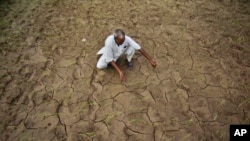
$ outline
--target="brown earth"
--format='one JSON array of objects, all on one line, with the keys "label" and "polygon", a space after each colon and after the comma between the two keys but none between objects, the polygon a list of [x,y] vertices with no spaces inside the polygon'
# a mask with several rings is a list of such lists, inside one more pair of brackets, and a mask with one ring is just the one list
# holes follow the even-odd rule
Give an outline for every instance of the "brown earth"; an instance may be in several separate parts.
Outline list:
[{"label": "brown earth", "polygon": [[[110,0],[105,1],[99,0],[35,0],[31,1],[23,0],[11,0],[7,2],[2,0],[0,4],[1,13],[0,32],[0,119],[0,141],[39,141],[43,140],[64,141],[193,141],[229,141],[229,124],[250,124],[250,117],[250,47],[250,3],[246,1],[226,0],[198,0],[194,1],[178,0],[147,0],[143,1],[135,0],[120,1]],[[123,28],[125,32],[140,44],[154,59],[157,63],[157,68],[153,69],[143,56],[138,52],[133,59],[134,65],[134,70],[127,69],[123,60],[117,62],[123,68],[127,81],[120,83],[118,74],[111,68],[100,70],[96,70],[96,53],[104,44],[104,39],[117,28]],[[85,43],[82,39],[86,39]]]}]

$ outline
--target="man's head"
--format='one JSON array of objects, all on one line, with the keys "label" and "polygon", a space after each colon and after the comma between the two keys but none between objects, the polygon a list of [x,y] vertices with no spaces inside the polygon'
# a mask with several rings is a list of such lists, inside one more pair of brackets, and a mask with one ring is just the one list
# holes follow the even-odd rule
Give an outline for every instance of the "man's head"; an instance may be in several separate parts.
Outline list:
[{"label": "man's head", "polygon": [[121,29],[116,29],[114,35],[115,42],[119,45],[123,44],[123,43],[125,39],[125,32]]}]

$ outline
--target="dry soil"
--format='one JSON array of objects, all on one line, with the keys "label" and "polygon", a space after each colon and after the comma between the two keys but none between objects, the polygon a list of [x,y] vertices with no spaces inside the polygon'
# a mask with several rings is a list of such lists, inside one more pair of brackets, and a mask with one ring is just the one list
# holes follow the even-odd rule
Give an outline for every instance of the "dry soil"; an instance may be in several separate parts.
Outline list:
[{"label": "dry soil", "polygon": [[[229,124],[250,124],[250,119],[250,3],[246,0],[189,0],[123,0],[119,1],[111,0],[10,0],[0,0],[0,115],[0,140],[5,141],[159,141],[229,141]],[[105,38],[117,28],[121,28],[144,48],[157,63],[157,68],[153,69],[144,57],[139,52],[133,57],[134,68],[131,70],[126,67],[126,63],[121,59],[117,62],[125,73],[126,81],[121,83],[118,75],[112,67],[102,70],[96,70],[96,53],[104,44]]]}]

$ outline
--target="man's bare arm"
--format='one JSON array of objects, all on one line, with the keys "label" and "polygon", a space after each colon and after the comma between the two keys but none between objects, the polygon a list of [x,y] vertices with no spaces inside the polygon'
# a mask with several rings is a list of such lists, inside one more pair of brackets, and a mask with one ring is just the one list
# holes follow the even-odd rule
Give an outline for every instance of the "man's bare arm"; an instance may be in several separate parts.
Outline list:
[{"label": "man's bare arm", "polygon": [[119,74],[120,78],[121,81],[125,80],[125,78],[123,72],[121,70],[114,61],[111,61],[110,63],[115,69]]},{"label": "man's bare arm", "polygon": [[152,59],[148,54],[142,47],[140,50],[139,48],[139,53],[140,51],[142,55],[149,61],[153,68],[154,67],[155,69],[156,65],[155,61],[152,60]]}]

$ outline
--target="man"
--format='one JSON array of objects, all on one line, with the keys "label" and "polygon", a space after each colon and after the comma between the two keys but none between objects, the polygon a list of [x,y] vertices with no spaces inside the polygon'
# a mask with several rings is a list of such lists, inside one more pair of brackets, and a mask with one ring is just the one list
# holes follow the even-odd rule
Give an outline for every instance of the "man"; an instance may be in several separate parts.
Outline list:
[{"label": "man", "polygon": [[127,59],[128,65],[129,67],[133,67],[133,65],[131,62],[133,56],[136,50],[138,50],[150,63],[155,69],[156,65],[156,64],[146,52],[145,50],[141,48],[139,44],[138,44],[130,37],[126,35],[122,29],[116,29],[113,35],[108,36],[105,41],[105,46],[101,49],[98,51],[97,55],[101,55],[97,63],[97,68],[100,69],[106,68],[109,65],[107,64],[111,64],[116,70],[119,73],[121,81],[125,79],[124,75],[120,68],[117,66],[116,62],[119,57],[123,54],[127,55]]}]

